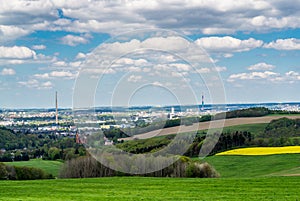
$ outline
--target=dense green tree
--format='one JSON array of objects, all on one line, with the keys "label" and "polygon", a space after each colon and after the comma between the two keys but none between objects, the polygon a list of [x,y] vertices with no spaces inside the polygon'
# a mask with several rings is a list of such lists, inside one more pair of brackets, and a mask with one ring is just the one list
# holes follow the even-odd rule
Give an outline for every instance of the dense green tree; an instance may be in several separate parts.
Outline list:
[{"label": "dense green tree", "polygon": [[60,149],[59,149],[55,147],[51,147],[48,152],[48,155],[51,160],[56,160],[60,158]]},{"label": "dense green tree", "polygon": [[8,173],[6,169],[6,166],[2,163],[0,163],[0,180],[6,180],[8,177]]}]

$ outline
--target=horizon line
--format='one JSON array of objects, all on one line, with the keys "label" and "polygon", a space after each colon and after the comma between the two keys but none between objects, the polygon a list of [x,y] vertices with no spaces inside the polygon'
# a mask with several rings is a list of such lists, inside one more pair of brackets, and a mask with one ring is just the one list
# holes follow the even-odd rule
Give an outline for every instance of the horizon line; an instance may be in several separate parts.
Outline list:
[{"label": "horizon line", "polygon": [[[177,105],[142,105],[124,106],[107,106],[109,105],[101,106],[95,106],[91,108],[115,108],[120,107],[124,108],[143,107],[173,107],[180,106],[184,107],[189,106],[201,106],[201,103],[197,104],[193,104]],[[268,104],[300,104],[300,102],[292,101],[291,102],[287,101],[288,102],[258,102],[240,103],[215,103],[217,104],[210,103],[204,104],[204,106],[211,105],[223,105],[221,106],[228,105],[243,105],[247,104],[251,105]],[[37,109],[54,110],[57,108],[54,107],[26,107],[22,108],[0,108],[0,110],[33,110]],[[70,109],[72,110],[75,108],[71,107],[61,107],[57,110],[66,110]]]}]

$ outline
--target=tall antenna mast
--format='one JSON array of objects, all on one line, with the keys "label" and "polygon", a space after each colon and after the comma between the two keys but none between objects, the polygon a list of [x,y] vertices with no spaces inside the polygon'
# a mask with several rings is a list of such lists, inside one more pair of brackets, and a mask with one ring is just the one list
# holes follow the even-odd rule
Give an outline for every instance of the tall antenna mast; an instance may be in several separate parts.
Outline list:
[{"label": "tall antenna mast", "polygon": [[57,90],[56,92],[55,98],[56,108],[56,125],[58,125],[58,105],[57,94]]},{"label": "tall antenna mast", "polygon": [[201,109],[203,112],[204,108],[204,95],[202,91],[202,105]]}]

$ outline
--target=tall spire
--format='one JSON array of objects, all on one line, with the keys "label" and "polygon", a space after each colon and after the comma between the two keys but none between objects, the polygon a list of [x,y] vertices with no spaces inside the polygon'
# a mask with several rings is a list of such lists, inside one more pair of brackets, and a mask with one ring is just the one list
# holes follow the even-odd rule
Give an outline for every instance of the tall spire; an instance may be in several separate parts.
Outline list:
[{"label": "tall spire", "polygon": [[58,125],[58,105],[57,94],[57,90],[55,96],[56,110],[56,125]]}]

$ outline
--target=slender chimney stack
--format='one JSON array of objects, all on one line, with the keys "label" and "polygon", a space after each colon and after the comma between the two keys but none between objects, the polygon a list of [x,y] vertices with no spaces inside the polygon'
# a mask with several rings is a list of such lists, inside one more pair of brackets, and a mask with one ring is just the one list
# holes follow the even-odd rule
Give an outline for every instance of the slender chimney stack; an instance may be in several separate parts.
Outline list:
[{"label": "slender chimney stack", "polygon": [[203,112],[204,108],[204,94],[202,92],[202,105],[201,109]]},{"label": "slender chimney stack", "polygon": [[56,103],[55,101],[56,105],[56,125],[58,125],[58,105],[57,94],[57,90],[56,92],[55,99]]}]

